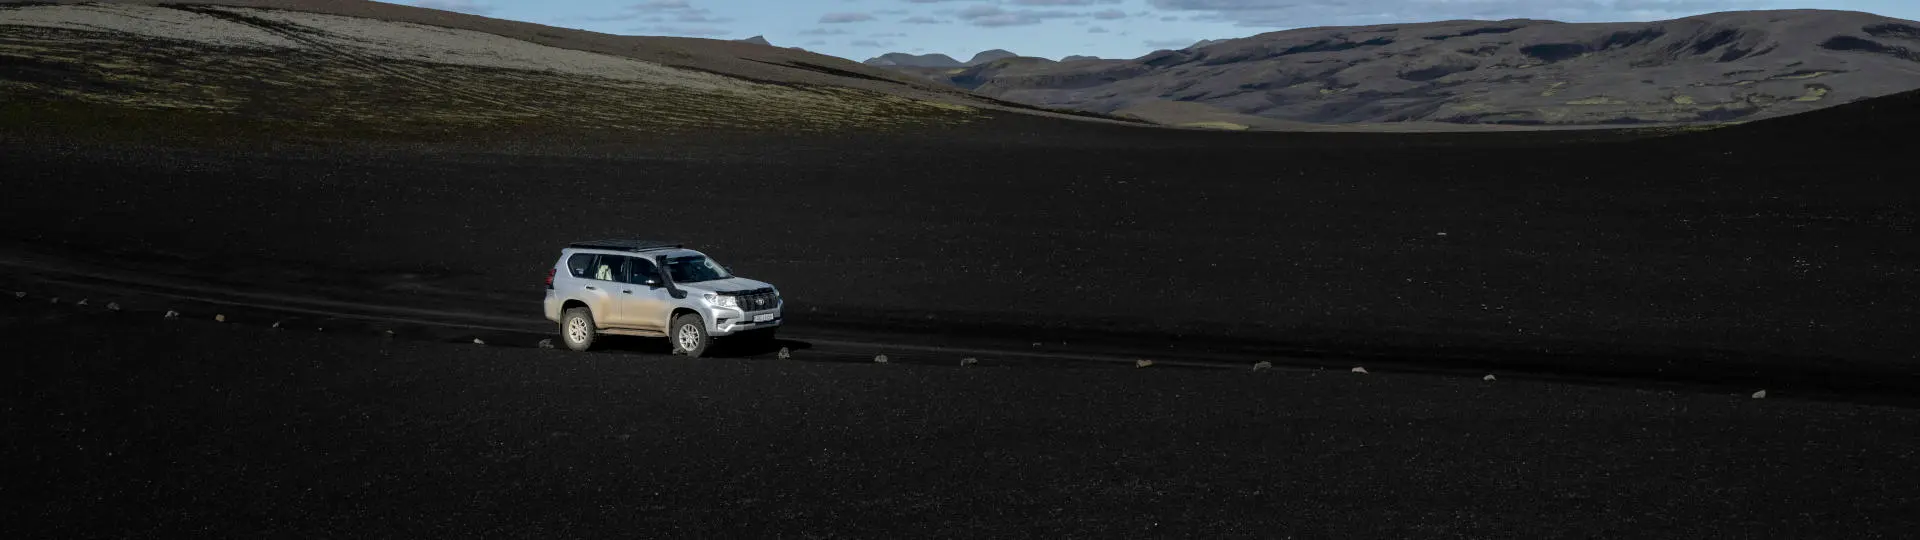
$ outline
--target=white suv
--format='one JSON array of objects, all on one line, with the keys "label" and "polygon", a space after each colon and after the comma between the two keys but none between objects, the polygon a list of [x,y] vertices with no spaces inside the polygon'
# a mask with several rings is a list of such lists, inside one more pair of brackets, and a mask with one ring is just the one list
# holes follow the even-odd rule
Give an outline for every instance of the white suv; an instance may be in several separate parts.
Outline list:
[{"label": "white suv", "polygon": [[560,333],[568,348],[578,351],[589,350],[598,334],[668,337],[675,354],[697,357],[704,355],[715,337],[729,336],[770,341],[782,320],[782,298],[771,284],[730,275],[729,270],[702,253],[671,243],[634,240],[575,242],[562,250],[560,258],[549,272],[544,306],[546,318],[560,324]]}]

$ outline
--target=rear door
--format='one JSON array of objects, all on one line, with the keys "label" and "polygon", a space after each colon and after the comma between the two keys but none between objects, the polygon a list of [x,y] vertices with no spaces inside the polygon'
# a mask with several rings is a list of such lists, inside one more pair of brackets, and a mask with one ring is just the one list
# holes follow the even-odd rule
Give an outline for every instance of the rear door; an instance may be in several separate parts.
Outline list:
[{"label": "rear door", "polygon": [[612,300],[621,280],[612,279],[615,268],[604,260],[615,256],[590,253],[577,253],[569,257],[567,264],[568,274],[562,279],[556,279],[556,288],[569,298],[581,300],[591,308],[597,325],[601,327],[617,326],[616,306]]},{"label": "rear door", "polygon": [[672,308],[671,299],[659,279],[659,271],[652,261],[641,257],[621,256],[624,281],[613,296],[621,327],[664,332],[668,326],[667,318]]}]

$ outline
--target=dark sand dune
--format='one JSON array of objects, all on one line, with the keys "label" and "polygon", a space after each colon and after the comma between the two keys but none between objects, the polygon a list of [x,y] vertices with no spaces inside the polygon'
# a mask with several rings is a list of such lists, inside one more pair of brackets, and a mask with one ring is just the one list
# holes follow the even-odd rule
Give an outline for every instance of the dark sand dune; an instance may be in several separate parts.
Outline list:
[{"label": "dark sand dune", "polygon": [[[205,6],[141,12],[186,20],[162,43],[37,23],[3,38],[12,46],[70,50],[12,66],[4,128],[10,196],[0,203],[9,243],[114,268],[125,265],[240,289],[335,295],[365,302],[431,306],[456,301],[499,316],[535,318],[536,282],[560,244],[580,238],[625,235],[674,238],[705,247],[751,274],[782,285],[798,307],[794,324],[1133,347],[1222,348],[1286,355],[1356,355],[1541,368],[1671,374],[1677,365],[1742,370],[1821,370],[1913,376],[1915,317],[1914,191],[1899,134],[1912,117],[1910,94],[1703,134],[1658,137],[1663,131],[1455,134],[1242,134],[1161,130],[945,104],[841,87],[764,83],[685,68],[483,35],[427,31],[376,20],[270,11],[208,13]],[[255,41],[292,40],[263,20],[291,21],[304,43],[223,48],[173,60],[204,24],[256,28]],[[405,52],[431,60],[379,63],[380,55]],[[42,6],[0,13],[14,21],[54,8]],[[554,73],[514,68],[515,62],[548,62]],[[428,11],[399,10],[395,18],[439,17]],[[766,49],[723,41],[716,50]],[[328,5],[351,14],[379,6]],[[487,57],[487,65],[439,58]]]},{"label": "dark sand dune", "polygon": [[1914,410],[1733,395],[1560,385],[1519,379],[1435,378],[1380,370],[1365,376],[1338,371],[1185,371],[1169,367],[1088,369],[1033,368],[994,361],[963,369],[945,355],[934,365],[880,365],[801,352],[794,360],[685,359],[427,343],[293,327],[274,330],[257,321],[161,320],[8,299],[0,304],[0,340],[47,344],[13,351],[0,382],[1,461],[10,493],[30,494],[0,507],[13,537],[238,536],[690,538],[769,537],[1596,538],[1906,538],[1920,528],[1913,447],[1920,442],[1920,417]]},{"label": "dark sand dune", "polygon": [[[1655,377],[1697,364],[1713,366],[1703,377],[1764,371],[1866,373],[1893,383],[1913,378],[1916,281],[1914,190],[1892,131],[1787,128],[1823,120],[1813,115],[1684,137],[1587,142],[1588,135],[1263,135],[1159,131],[1023,118],[888,135],[659,140],[627,148],[521,145],[529,150],[448,153],[373,146],[289,146],[266,151],[10,141],[8,174],[21,180],[0,211],[15,243],[112,265],[118,259],[235,287],[297,292],[322,290],[369,301],[432,306],[449,298],[486,303],[490,314],[536,316],[537,280],[560,244],[577,238],[613,235],[661,236],[704,246],[747,273],[782,285],[798,308],[793,324],[1198,351],[1222,346],[1285,355],[1361,355],[1564,370],[1628,371]],[[1830,111],[1842,127],[1856,115],[1884,115],[1912,96]]]},{"label": "dark sand dune", "polygon": [[[538,36],[539,28],[506,24],[487,36],[278,11],[253,12],[213,38],[182,25],[159,37],[42,25],[0,25],[0,293],[0,316],[1,473],[0,524],[12,536],[801,537],[1912,538],[1916,529],[1915,415],[1909,406],[1920,392],[1920,256],[1910,139],[1920,95],[1911,93],[1697,134],[1658,130],[1473,134],[1218,133],[1087,122],[893,92],[896,82],[753,78],[754,57],[803,54],[746,44]],[[533,349],[542,279],[564,242],[610,235],[681,239],[787,294],[794,360],[657,358],[649,340],[590,355]],[[276,3],[462,26],[486,20],[364,3]],[[1077,353],[1163,361],[1151,368],[1057,361]],[[637,46],[660,62],[581,52],[598,45]],[[309,306],[387,313],[383,319],[294,311]],[[1233,361],[1234,371],[1178,369],[1196,359]],[[206,7],[146,12],[203,23]],[[1633,386],[1545,383],[1626,376]],[[679,60],[656,43],[697,43]],[[221,49],[193,38],[257,41]],[[429,59],[380,62],[395,52]]]}]

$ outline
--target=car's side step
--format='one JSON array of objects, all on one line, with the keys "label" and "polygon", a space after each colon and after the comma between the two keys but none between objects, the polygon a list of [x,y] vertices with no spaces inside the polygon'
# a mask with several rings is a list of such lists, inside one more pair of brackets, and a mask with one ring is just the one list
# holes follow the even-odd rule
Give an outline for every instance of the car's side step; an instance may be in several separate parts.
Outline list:
[{"label": "car's side step", "polygon": [[615,328],[604,328],[596,331],[601,334],[640,337],[668,337],[665,332],[650,330],[624,329]]}]

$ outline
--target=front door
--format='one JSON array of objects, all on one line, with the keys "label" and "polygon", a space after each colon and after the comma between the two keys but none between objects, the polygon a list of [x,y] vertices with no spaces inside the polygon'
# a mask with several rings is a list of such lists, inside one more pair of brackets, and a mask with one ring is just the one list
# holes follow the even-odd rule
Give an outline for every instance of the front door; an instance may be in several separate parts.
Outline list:
[{"label": "front door", "polygon": [[621,275],[624,279],[612,294],[619,327],[663,332],[668,328],[672,305],[670,296],[661,283],[658,268],[650,261],[644,258],[623,256]]}]

